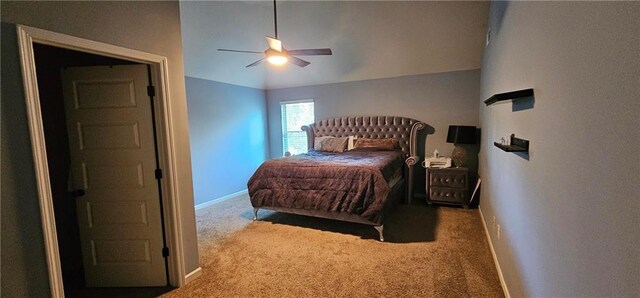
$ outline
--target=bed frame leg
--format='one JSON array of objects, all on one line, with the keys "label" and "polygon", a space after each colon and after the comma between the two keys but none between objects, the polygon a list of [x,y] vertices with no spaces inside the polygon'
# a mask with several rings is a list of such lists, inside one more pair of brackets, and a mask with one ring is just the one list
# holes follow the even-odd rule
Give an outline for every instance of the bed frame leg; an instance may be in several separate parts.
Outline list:
[{"label": "bed frame leg", "polygon": [[259,208],[253,208],[253,221],[257,221],[257,215]]},{"label": "bed frame leg", "polygon": [[383,229],[384,225],[380,225],[378,226],[374,226],[374,227],[379,233],[381,243],[382,242],[384,242]]}]

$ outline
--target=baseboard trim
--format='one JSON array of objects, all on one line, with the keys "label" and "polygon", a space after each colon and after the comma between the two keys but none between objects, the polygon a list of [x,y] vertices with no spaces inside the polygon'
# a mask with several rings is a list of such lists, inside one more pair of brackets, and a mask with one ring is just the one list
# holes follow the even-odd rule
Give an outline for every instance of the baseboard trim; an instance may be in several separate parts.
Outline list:
[{"label": "baseboard trim", "polygon": [[227,200],[238,196],[243,195],[248,193],[248,189],[245,189],[240,191],[221,197],[194,206],[195,210],[197,210],[205,208]]},{"label": "baseboard trim", "polygon": [[199,267],[194,270],[186,275],[185,278],[185,285],[190,283],[190,282],[194,280],[202,274],[202,269],[203,268]]},{"label": "baseboard trim", "polygon": [[485,232],[490,248],[493,258],[499,277],[500,282],[504,293],[506,298],[510,298],[511,297],[505,280],[498,260],[493,244],[487,225],[481,208],[478,205],[478,209],[481,217],[482,222]]}]

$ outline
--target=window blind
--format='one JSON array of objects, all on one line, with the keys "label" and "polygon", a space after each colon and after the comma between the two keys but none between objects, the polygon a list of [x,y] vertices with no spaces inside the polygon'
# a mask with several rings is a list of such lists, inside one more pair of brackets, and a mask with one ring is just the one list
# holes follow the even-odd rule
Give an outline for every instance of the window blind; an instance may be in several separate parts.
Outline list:
[{"label": "window blind", "polygon": [[307,147],[306,132],[301,130],[301,126],[310,124],[314,122],[314,105],[313,100],[298,100],[294,101],[282,101],[281,105],[283,154],[289,153],[293,155],[307,152],[308,148]]}]

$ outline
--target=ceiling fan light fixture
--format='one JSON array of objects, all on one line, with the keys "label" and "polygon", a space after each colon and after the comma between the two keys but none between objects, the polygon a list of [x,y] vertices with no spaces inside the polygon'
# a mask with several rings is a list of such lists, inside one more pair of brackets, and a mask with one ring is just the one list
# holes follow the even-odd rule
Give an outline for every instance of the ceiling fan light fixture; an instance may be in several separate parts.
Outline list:
[{"label": "ceiling fan light fixture", "polygon": [[267,61],[274,65],[282,65],[286,63],[287,63],[288,59],[286,56],[282,55],[272,55],[267,58]]},{"label": "ceiling fan light fixture", "polygon": [[288,59],[286,54],[280,51],[275,50],[271,49],[269,49],[265,51],[265,52],[267,59],[268,62],[274,65],[282,65],[286,63],[287,63]]}]

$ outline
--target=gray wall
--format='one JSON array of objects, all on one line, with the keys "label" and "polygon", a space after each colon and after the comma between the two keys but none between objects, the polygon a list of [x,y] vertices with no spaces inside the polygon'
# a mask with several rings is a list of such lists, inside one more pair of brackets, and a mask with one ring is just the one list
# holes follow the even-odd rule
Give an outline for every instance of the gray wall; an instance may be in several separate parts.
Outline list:
[{"label": "gray wall", "polygon": [[186,77],[186,85],[189,114],[189,126],[191,137],[191,149],[195,205],[200,204],[246,189],[248,180],[255,170],[268,156],[266,103],[264,90],[239,86],[190,77]]},{"label": "gray wall", "polygon": [[[437,148],[442,155],[449,155],[454,146],[445,142],[448,126],[457,124],[466,125],[478,125],[478,107],[477,102],[480,85],[480,70],[464,71],[360,81],[301,87],[267,90],[269,125],[270,151],[271,157],[282,156],[280,100],[314,99],[315,116],[317,120],[325,118],[341,116],[376,115],[402,116],[420,120],[431,126],[434,131],[426,137],[426,150],[429,156]],[[419,151],[424,154],[423,147]]]},{"label": "gray wall", "polygon": [[[511,103],[499,104],[486,107],[480,102],[480,119],[484,135],[480,158],[481,175],[483,179],[481,208],[491,232],[492,240],[512,297],[608,296],[631,297],[640,294],[640,214],[640,78],[640,2],[492,2],[490,10],[491,43],[485,50],[482,72],[481,101],[494,93],[531,87],[535,89],[535,103],[532,109],[513,111]],[[509,132],[531,141],[530,155],[518,155],[501,151],[490,144]],[[494,215],[502,228],[502,238],[498,239],[490,221]]]},{"label": "gray wall", "polygon": [[[198,256],[192,187],[189,139],[178,2],[13,2],[1,1],[2,23],[22,24],[156,54],[168,57],[171,106],[174,117],[172,121],[175,137],[180,203],[182,214],[186,273],[198,268]],[[49,293],[37,194],[30,145],[15,36],[15,26],[3,24],[2,31],[2,237],[2,291],[18,297],[33,296],[45,296]]]},{"label": "gray wall", "polygon": [[39,211],[36,186],[34,181],[35,177],[26,117],[26,110],[19,63],[15,26],[2,22],[2,44],[1,70],[2,84],[1,88],[0,131],[1,140],[0,153],[2,159],[1,166],[1,248],[1,291],[17,297],[46,297],[50,295],[47,269]]}]

